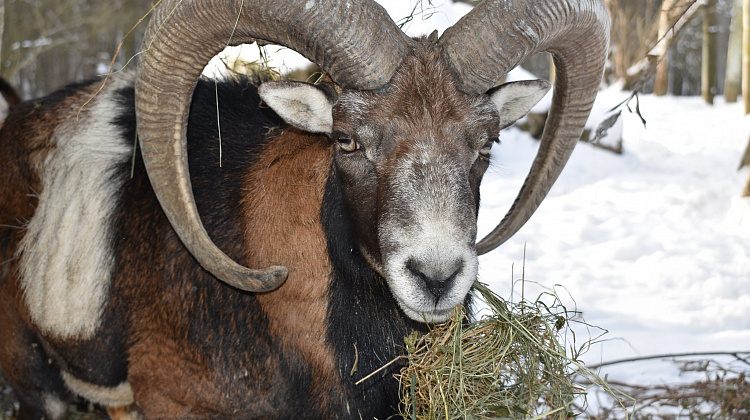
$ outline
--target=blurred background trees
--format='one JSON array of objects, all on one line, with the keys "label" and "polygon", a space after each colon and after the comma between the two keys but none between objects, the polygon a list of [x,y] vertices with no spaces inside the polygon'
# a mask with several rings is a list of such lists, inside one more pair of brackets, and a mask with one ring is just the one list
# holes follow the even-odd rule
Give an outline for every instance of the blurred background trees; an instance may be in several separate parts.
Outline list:
[{"label": "blurred background trees", "polygon": [[[0,0],[0,75],[16,87],[25,99],[43,95],[69,83],[86,79],[106,72],[113,55],[124,36],[151,7],[152,0]],[[122,67],[129,57],[133,56],[138,47],[145,26],[141,25],[132,36],[126,38],[116,64],[116,68]]]},{"label": "blurred background trees", "polygon": [[[734,15],[735,3],[742,4],[742,0],[606,0],[612,19],[610,62],[606,77],[606,83],[622,83],[623,89],[639,91],[643,93],[668,94],[680,96],[701,95],[703,85],[712,96],[724,94],[728,61],[740,58],[741,51],[733,49],[731,59],[728,50],[731,28],[739,23],[741,36],[741,22]],[[545,75],[547,65],[546,60],[539,60],[530,66],[536,75]],[[714,70],[708,75],[706,82],[702,82],[703,67]],[[711,47],[704,59],[704,38],[708,38],[706,44]]]},{"label": "blurred background trees", "polygon": [[[605,0],[612,14],[612,50],[607,77],[607,83],[622,82],[624,89],[638,89],[645,93],[653,92],[677,95],[701,95],[701,68],[704,63],[715,69],[713,78],[706,82],[712,95],[722,94],[725,89],[725,75],[729,63],[740,54],[735,45],[731,57],[727,54],[730,34],[738,22],[737,6],[741,6],[742,0]],[[155,0],[0,0],[0,75],[19,88],[24,98],[39,96],[72,81],[82,80],[105,72],[120,41],[150,9]],[[145,25],[141,24],[125,41],[117,59],[115,68],[120,68],[137,51]],[[546,77],[549,73],[549,58],[539,58],[528,63],[529,69]],[[702,56],[704,32],[713,38],[710,42],[714,47],[707,59]],[[479,0],[459,0],[474,5]],[[654,82],[657,72],[660,81],[656,87]],[[432,3],[451,0],[424,0]],[[661,63],[658,73],[655,65]]]}]

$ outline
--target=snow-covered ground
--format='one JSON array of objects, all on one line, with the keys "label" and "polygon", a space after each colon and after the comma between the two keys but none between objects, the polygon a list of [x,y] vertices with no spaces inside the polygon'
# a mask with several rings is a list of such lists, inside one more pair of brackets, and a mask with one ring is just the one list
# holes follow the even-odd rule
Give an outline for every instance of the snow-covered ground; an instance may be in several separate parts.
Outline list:
[{"label": "snow-covered ground", "polygon": [[[609,330],[604,342],[593,347],[584,358],[589,364],[634,356],[682,352],[750,350],[750,200],[738,198],[748,170],[736,170],[750,134],[750,118],[744,117],[741,104],[725,104],[719,97],[713,107],[694,97],[657,97],[642,94],[639,105],[647,126],[634,114],[623,111],[621,129],[625,153],[619,156],[581,142],[555,186],[529,222],[504,245],[480,259],[480,277],[500,295],[510,298],[513,281],[520,279],[525,246],[525,291],[527,299],[544,290],[554,289],[582,314],[587,323]],[[480,233],[490,231],[506,211],[524,179],[539,144],[525,133],[513,128],[503,133],[500,147],[493,149],[493,165],[483,182]],[[637,365],[618,365],[604,371],[610,378],[653,384],[674,381],[676,372],[668,365],[657,367],[647,363],[640,372]],[[600,93],[596,103],[599,109],[611,108],[628,96],[614,86]]]}]

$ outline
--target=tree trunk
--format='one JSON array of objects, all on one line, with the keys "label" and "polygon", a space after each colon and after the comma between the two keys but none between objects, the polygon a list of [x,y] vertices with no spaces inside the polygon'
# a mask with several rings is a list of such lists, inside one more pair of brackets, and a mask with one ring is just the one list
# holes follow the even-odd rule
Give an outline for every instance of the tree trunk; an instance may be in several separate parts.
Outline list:
[{"label": "tree trunk", "polygon": [[669,67],[667,57],[667,53],[671,38],[668,33],[672,27],[671,20],[677,0],[663,0],[659,17],[658,32],[657,36],[658,41],[656,46],[652,51],[657,57],[658,62],[656,70],[656,74],[654,84],[654,95],[659,96],[667,95],[668,90],[668,77]]},{"label": "tree trunk", "polygon": [[734,0],[731,27],[727,52],[727,60],[724,91],[724,95],[726,102],[733,103],[737,101],[741,87],[742,77],[742,6],[743,0]]},{"label": "tree trunk", "polygon": [[684,87],[684,71],[676,71],[673,75],[671,83],[670,82],[671,87],[670,87],[672,95],[677,96],[685,96],[683,91]]},{"label": "tree trunk", "polygon": [[4,58],[2,49],[3,45],[3,39],[5,24],[5,0],[0,0],[0,75],[4,74],[3,73],[3,67]]},{"label": "tree trunk", "polygon": [[717,0],[707,0],[704,7],[703,16],[703,37],[701,87],[703,99],[709,104],[713,104],[714,88],[716,77],[716,6]]}]

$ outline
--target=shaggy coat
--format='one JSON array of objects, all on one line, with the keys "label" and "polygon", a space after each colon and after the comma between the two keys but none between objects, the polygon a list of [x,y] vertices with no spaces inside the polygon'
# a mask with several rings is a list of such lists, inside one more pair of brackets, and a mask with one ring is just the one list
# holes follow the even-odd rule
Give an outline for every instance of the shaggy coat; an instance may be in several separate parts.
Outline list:
[{"label": "shaggy coat", "polygon": [[[45,98],[17,106],[1,134],[5,182],[0,185],[0,255],[4,262],[0,284],[0,322],[8,332],[0,343],[0,362],[9,381],[20,390],[44,389],[42,393],[18,393],[22,398],[35,395],[35,401],[24,401],[23,407],[39,407],[38,413],[19,412],[20,418],[38,418],[70,397],[69,388],[87,396],[98,395],[100,403],[118,405],[135,398],[145,406],[161,408],[142,413],[150,418],[214,416],[240,418],[350,418],[362,413],[386,419],[397,407],[397,384],[392,376],[398,363],[357,387],[355,382],[397,356],[404,336],[425,326],[408,319],[398,307],[382,277],[373,271],[360,253],[336,168],[332,163],[332,140],[287,127],[271,109],[260,106],[256,87],[249,80],[231,80],[217,84],[202,80],[195,90],[188,132],[191,179],[200,214],[212,239],[231,257],[251,267],[284,262],[293,274],[282,288],[269,294],[245,293],[224,285],[202,269],[178,240],[155,198],[138,153],[132,153],[136,135],[132,88],[127,81],[112,81],[93,104],[84,105],[98,89],[100,82],[71,86]],[[65,129],[73,120],[95,118],[91,107],[109,107],[103,131],[83,133],[91,138],[69,138]],[[44,259],[32,268],[20,268],[19,243],[23,253],[66,254],[63,262]],[[17,274],[27,272],[56,291],[54,297],[39,291]],[[61,205],[63,195],[73,198],[69,208],[42,209],[40,195]],[[86,286],[65,281],[70,274],[55,270],[79,270],[77,278],[92,278]],[[40,232],[29,227],[29,220],[47,217]],[[48,187],[42,176],[69,178]],[[78,238],[74,244],[54,240],[54,236]],[[44,308],[33,316],[24,302]],[[217,132],[216,92],[218,97],[221,140]],[[87,167],[96,169],[91,177],[80,173]],[[184,383],[174,378],[199,378]],[[99,300],[100,308],[85,305]],[[21,240],[32,233],[36,241]],[[126,382],[149,385],[128,387]]]}]

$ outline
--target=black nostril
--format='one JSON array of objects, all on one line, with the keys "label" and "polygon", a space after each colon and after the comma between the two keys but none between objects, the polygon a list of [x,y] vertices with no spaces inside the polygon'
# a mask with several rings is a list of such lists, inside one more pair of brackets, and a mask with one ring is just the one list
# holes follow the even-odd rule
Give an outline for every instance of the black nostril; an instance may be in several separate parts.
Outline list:
[{"label": "black nostril", "polygon": [[460,259],[451,264],[435,266],[418,261],[409,260],[406,265],[407,269],[416,277],[422,281],[425,287],[434,297],[438,299],[447,291],[451,289],[456,278],[463,267],[463,263]]},{"label": "black nostril", "polygon": [[438,280],[424,279],[423,280],[427,289],[431,294],[437,298],[439,298],[443,295],[444,291],[450,288],[449,282],[442,281]]}]

